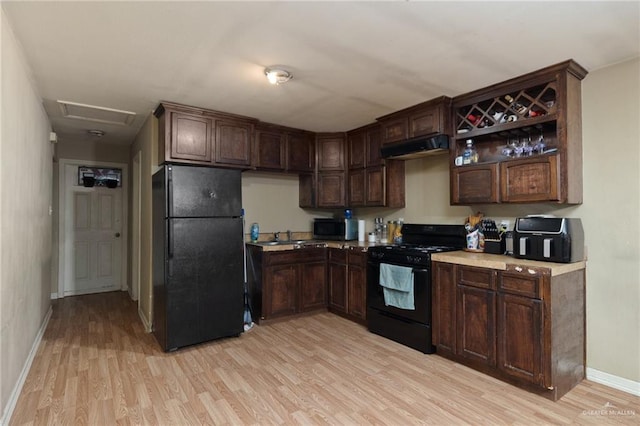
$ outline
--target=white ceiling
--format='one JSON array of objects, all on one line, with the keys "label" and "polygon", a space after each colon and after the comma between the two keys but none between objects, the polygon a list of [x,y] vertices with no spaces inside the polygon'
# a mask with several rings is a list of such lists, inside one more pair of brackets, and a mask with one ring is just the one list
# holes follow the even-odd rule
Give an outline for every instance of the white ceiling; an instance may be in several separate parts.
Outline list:
[{"label": "white ceiling", "polygon": [[[33,77],[60,141],[86,140],[88,129],[102,129],[108,134],[101,139],[107,143],[129,144],[152,110],[163,100],[250,116],[269,122],[316,131],[345,131],[373,122],[375,118],[441,95],[454,96],[572,58],[589,71],[640,56],[640,2],[404,2],[59,2],[22,2],[2,1],[2,6],[32,68]],[[138,117],[128,127],[62,117],[57,100],[136,112]],[[281,86],[269,86],[263,74],[264,67],[281,64],[295,75],[293,80]]]}]

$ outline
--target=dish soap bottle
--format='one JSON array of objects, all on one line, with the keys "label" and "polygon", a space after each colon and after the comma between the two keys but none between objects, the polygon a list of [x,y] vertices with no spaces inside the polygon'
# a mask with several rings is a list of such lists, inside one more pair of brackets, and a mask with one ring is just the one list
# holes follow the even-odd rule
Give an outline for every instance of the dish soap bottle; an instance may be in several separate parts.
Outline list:
[{"label": "dish soap bottle", "polygon": [[466,140],[466,145],[465,149],[463,153],[463,164],[472,164],[477,163],[479,158],[478,153],[476,149],[473,144],[473,140],[471,139]]},{"label": "dish soap bottle", "polygon": [[259,235],[259,227],[258,223],[252,223],[250,230],[250,233],[251,241],[255,243],[256,242],[258,241]]}]

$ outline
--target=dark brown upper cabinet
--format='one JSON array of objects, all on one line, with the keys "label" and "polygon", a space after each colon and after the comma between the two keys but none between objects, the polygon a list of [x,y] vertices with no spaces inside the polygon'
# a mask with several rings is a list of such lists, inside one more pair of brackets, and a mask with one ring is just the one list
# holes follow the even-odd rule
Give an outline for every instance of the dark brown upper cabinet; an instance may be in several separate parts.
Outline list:
[{"label": "dark brown upper cabinet", "polygon": [[404,207],[405,180],[404,169],[404,162],[396,160],[383,160],[380,155],[381,141],[380,124],[375,123],[347,132],[348,162],[349,166],[348,175],[348,207]]},{"label": "dark brown upper cabinet", "polygon": [[258,125],[256,128],[256,134],[253,151],[254,157],[254,166],[259,170],[285,171],[286,167],[286,135],[279,127]]},{"label": "dark brown upper cabinet", "polygon": [[345,133],[320,133],[316,135],[316,144],[318,155],[318,171],[345,171]]},{"label": "dark brown upper cabinet", "polygon": [[159,164],[166,162],[177,162],[181,163],[243,168],[249,168],[251,164],[251,147],[255,124],[257,120],[225,113],[166,102],[162,102],[154,112],[159,121],[158,160]]},{"label": "dark brown upper cabinet", "polygon": [[[451,204],[498,203],[524,203],[547,202],[578,204],[582,202],[582,153],[581,80],[587,75],[587,71],[572,59],[490,86],[453,98],[453,110],[452,127],[453,141],[450,145],[451,189]],[[456,157],[463,156],[467,140],[471,140],[478,153],[478,164],[456,165]]]},{"label": "dark brown upper cabinet", "polygon": [[398,142],[420,136],[424,136],[432,134],[447,134],[450,132],[451,98],[442,96],[384,116],[377,119],[381,127],[381,143],[386,144]]},{"label": "dark brown upper cabinet", "polygon": [[313,172],[315,168],[315,134],[311,132],[296,130],[288,130],[286,133],[287,162],[286,163],[287,171],[294,172]]}]

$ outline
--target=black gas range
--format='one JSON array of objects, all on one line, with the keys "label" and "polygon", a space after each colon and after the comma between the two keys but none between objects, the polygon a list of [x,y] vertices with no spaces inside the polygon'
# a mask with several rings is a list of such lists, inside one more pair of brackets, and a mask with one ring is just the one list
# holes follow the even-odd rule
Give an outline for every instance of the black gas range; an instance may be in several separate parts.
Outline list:
[{"label": "black gas range", "polygon": [[425,353],[435,353],[435,348],[432,344],[432,333],[431,328],[432,316],[431,263],[431,254],[462,249],[466,243],[466,232],[463,225],[441,225],[405,224],[402,228],[403,244],[376,246],[368,248],[367,279],[367,323],[370,331]]}]

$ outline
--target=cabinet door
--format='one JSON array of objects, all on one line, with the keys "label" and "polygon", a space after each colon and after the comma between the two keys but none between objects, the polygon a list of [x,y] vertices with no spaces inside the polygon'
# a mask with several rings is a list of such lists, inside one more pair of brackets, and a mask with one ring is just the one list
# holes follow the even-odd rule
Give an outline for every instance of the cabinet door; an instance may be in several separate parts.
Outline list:
[{"label": "cabinet door", "polygon": [[451,199],[452,204],[495,203],[499,202],[498,167],[497,163],[471,166],[466,166],[456,167],[451,170]]},{"label": "cabinet door", "polygon": [[501,194],[501,199],[505,202],[527,202],[550,201],[558,201],[561,193],[557,155],[550,155],[531,158],[523,160],[504,162],[500,164]]},{"label": "cabinet door", "polygon": [[348,189],[349,195],[348,199],[349,199],[348,205],[351,207],[358,207],[366,205],[365,198],[365,183],[366,169],[362,168],[361,169],[351,170],[349,172],[349,182]]},{"label": "cabinet door", "polygon": [[220,164],[250,167],[251,163],[251,140],[253,133],[253,125],[249,123],[244,123],[240,121],[230,120],[216,120],[215,157],[215,163]]},{"label": "cabinet door", "polygon": [[291,171],[306,172],[312,172],[315,167],[314,137],[312,133],[287,133],[286,137],[287,149],[287,170]]},{"label": "cabinet door", "polygon": [[311,173],[305,173],[299,175],[299,207],[304,208],[312,208],[316,207],[316,186],[315,175]]},{"label": "cabinet door", "polygon": [[491,291],[462,285],[458,285],[457,302],[457,348],[458,354],[466,358],[491,366],[496,366],[495,307],[495,292]]},{"label": "cabinet door", "polygon": [[275,130],[268,130],[258,129],[256,132],[255,142],[253,151],[254,157],[254,164],[258,169],[275,170],[285,170],[285,143],[284,134]]},{"label": "cabinet door", "polygon": [[366,320],[366,256],[362,253],[349,253],[348,280],[348,314],[359,319]]},{"label": "cabinet door", "polygon": [[409,137],[414,137],[437,133],[442,131],[442,125],[440,119],[441,113],[440,115],[441,108],[437,106],[414,113],[409,116]]},{"label": "cabinet door", "polygon": [[298,265],[279,265],[266,268],[264,278],[265,282],[264,291],[264,296],[265,302],[263,308],[264,317],[267,318],[296,313],[297,309]]},{"label": "cabinet door", "polygon": [[437,351],[441,353],[446,352],[450,354],[456,354],[456,297],[455,268],[453,264],[436,262],[432,262],[432,277],[433,283],[432,287],[433,297],[433,344],[437,347]]},{"label": "cabinet door", "polygon": [[383,166],[377,166],[373,167],[366,168],[365,178],[366,180],[366,194],[365,205],[370,206],[385,206],[386,194],[385,170]]},{"label": "cabinet door", "polygon": [[365,149],[366,147],[366,160],[365,164],[367,167],[371,166],[375,166],[382,165],[383,161],[381,156],[382,134],[379,126],[375,126],[367,131],[366,136]]},{"label": "cabinet door", "polygon": [[381,124],[382,140],[382,144],[392,143],[404,140],[408,138],[409,131],[408,128],[408,117],[405,116],[397,118],[384,121]]},{"label": "cabinet door", "polygon": [[543,377],[543,345],[542,332],[543,328],[542,309],[542,301],[535,299],[507,294],[498,294],[498,368],[507,374],[541,386],[548,386]]},{"label": "cabinet door", "polygon": [[323,308],[326,308],[327,303],[326,261],[321,262],[301,264],[300,285],[300,312]]},{"label": "cabinet door", "polygon": [[[329,293],[329,306],[335,310],[343,313],[347,313],[347,267],[346,263],[342,263],[330,261],[328,265]],[[342,251],[339,249],[329,249],[333,250]]]},{"label": "cabinet door", "polygon": [[340,208],[346,205],[345,172],[324,172],[318,174],[318,181],[317,192],[318,198],[317,203],[318,207],[325,207]]},{"label": "cabinet door", "polygon": [[351,132],[347,134],[348,145],[348,163],[349,169],[357,169],[365,167],[366,143],[367,136],[365,130],[356,130],[358,131]]},{"label": "cabinet door", "polygon": [[206,163],[212,163],[212,148],[213,122],[209,118],[181,113],[171,112],[171,118],[170,155],[171,159],[196,161]]},{"label": "cabinet door", "polygon": [[344,171],[345,167],[344,156],[344,151],[345,139],[343,134],[333,134],[329,135],[318,135],[317,138],[318,162],[318,171]]}]

